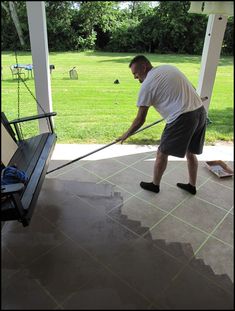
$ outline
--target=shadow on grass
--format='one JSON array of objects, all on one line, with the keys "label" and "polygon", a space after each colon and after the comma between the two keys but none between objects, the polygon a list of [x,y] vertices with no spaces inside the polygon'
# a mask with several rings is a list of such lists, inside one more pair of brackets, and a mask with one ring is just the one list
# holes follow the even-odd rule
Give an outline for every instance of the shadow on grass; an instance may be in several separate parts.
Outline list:
[{"label": "shadow on grass", "polygon": [[68,77],[63,77],[62,80],[66,80],[75,81],[79,81],[79,79],[72,79]]},{"label": "shadow on grass", "polygon": [[[143,54],[150,59],[151,62],[164,63],[189,63],[200,64],[201,60],[201,55],[179,54],[166,54],[144,53],[137,53],[129,52],[131,53],[121,52],[111,52],[89,51],[84,52],[80,51],[75,51],[57,52],[53,51],[49,52],[50,56],[55,56],[68,53],[80,54],[83,53],[87,56],[104,57],[110,57],[113,59],[102,60],[99,62],[110,62],[125,63],[129,64],[132,58],[139,54]],[[218,66],[233,66],[233,60],[232,56],[221,56]],[[17,56],[21,57],[26,56],[31,56],[31,50],[27,51],[17,51]],[[15,51],[2,51],[2,55],[7,55],[15,57]]]},{"label": "shadow on grass", "polygon": [[[129,64],[132,58],[139,54],[142,54],[149,58],[151,62],[164,63],[187,63],[200,64],[201,60],[201,55],[176,54],[157,54],[151,53],[153,54],[147,53],[124,53],[100,52],[96,52],[88,51],[83,53],[88,56],[103,57],[112,57],[112,59],[102,60],[99,62],[108,62],[125,63]],[[232,66],[233,64],[233,60],[229,55],[228,57],[224,56],[225,57],[221,57],[218,66]]]},{"label": "shadow on grass", "polygon": [[[3,77],[2,82],[13,83],[18,84],[18,80],[16,79],[4,79]],[[32,78],[27,78],[23,81],[25,82],[32,81],[34,82],[34,79]],[[19,82],[22,83],[22,81]]]}]

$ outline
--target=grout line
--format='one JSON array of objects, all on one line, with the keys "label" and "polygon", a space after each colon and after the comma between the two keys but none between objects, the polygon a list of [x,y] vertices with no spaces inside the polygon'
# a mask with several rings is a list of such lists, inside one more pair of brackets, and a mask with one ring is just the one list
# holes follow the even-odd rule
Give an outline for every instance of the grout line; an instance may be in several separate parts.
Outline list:
[{"label": "grout line", "polygon": [[[166,171],[164,172],[164,176],[168,175],[170,173],[176,169],[177,168],[172,167],[174,168],[169,169],[166,173]],[[135,167],[131,167],[137,171],[142,173],[146,175],[147,176],[151,176],[149,175],[148,175],[143,172],[137,168]],[[183,165],[182,164],[181,162],[179,166]],[[133,166],[135,164],[134,162]]]},{"label": "grout line", "polygon": [[[229,211],[228,210],[215,204],[204,199],[197,196],[197,199],[209,204],[214,206],[219,209],[225,212]],[[233,208],[230,208],[230,212],[231,210]]]},{"label": "grout line", "polygon": [[[125,203],[134,197],[135,198],[139,199],[146,203],[163,212],[167,214],[162,218],[155,224],[151,227],[149,227],[149,230],[151,230],[167,217],[169,215],[170,215],[180,221],[181,221],[191,227],[203,233],[204,234],[208,235],[208,232],[205,231],[197,227],[178,217],[171,213],[177,208],[187,199],[190,197],[186,198],[177,205],[171,211],[167,212],[161,208],[155,205],[151,202],[139,197],[138,196],[139,193],[143,192],[143,190],[141,190],[135,194],[131,193],[120,186],[114,185],[116,184],[110,183],[113,185],[120,188],[120,189],[125,191],[129,193],[131,196],[124,200],[123,199],[123,204]],[[198,197],[196,198],[200,200],[201,200],[222,210],[227,212],[228,211],[224,209]],[[228,243],[216,237],[213,237],[217,240],[231,247],[232,246]],[[107,214],[106,212],[107,215],[111,213],[114,209],[118,207],[119,206],[114,206]],[[107,179],[106,178],[96,183],[99,184]],[[164,182],[165,183],[172,187],[176,188],[175,186]],[[147,234],[147,233],[148,232],[144,233],[143,237]],[[91,205],[90,206],[94,208],[94,207],[95,206]],[[78,198],[82,199],[79,195]],[[124,227],[129,229],[130,230],[128,227],[124,226]],[[95,174],[98,178],[99,176]],[[205,182],[200,186],[201,187]],[[85,203],[87,203],[86,200]]]},{"label": "grout line", "polygon": [[213,237],[214,238],[213,234],[218,228],[225,219],[229,213],[229,211],[227,211],[227,212],[223,217],[214,228],[209,234],[202,244],[201,244],[195,252],[195,254],[196,256],[201,249],[206,243],[209,239],[209,238]]},{"label": "grout line", "polygon": [[[207,232],[202,229],[195,226],[180,218],[174,215],[170,215],[173,217],[189,226],[199,231],[207,236],[211,234]],[[222,240],[215,236],[213,236],[215,239],[232,248],[233,248],[233,245],[230,244],[225,241]]]},{"label": "grout line", "polygon": [[198,190],[210,180],[210,177],[204,179],[206,180],[200,184],[197,188]]},{"label": "grout line", "polygon": [[[74,243],[86,254],[93,260],[99,264],[101,265],[101,267],[106,269],[107,270],[128,286],[143,298],[149,302],[150,304],[151,302],[148,297],[144,296],[141,292],[130,284],[124,279],[122,278],[116,273],[107,265],[103,263],[100,259],[91,253],[85,248],[82,246],[75,240],[71,237],[69,236],[59,229],[57,230],[62,233],[70,240]],[[116,223],[130,232],[135,234],[138,238],[141,237],[141,236],[129,229],[122,225],[114,219],[107,215],[110,219]],[[50,224],[52,224],[54,224],[49,221],[44,217]],[[80,287],[79,289],[89,283],[89,282]],[[92,207],[89,203],[85,201],[85,203],[86,203]],[[54,228],[58,228],[54,225]],[[66,242],[65,240],[62,244]],[[65,298],[65,300],[63,303],[67,300]]]},{"label": "grout line", "polygon": [[[70,237],[68,235],[69,240],[73,241],[75,244],[94,260],[97,262],[106,269],[108,270],[117,277],[123,282],[127,284],[128,286],[134,290],[144,298],[150,301],[150,300],[141,293],[135,288],[126,281],[123,279],[113,271],[111,269],[108,265],[107,267],[103,262],[102,263],[98,257],[96,257],[87,250],[82,247],[81,245],[77,244],[76,240],[74,240]],[[120,225],[127,230],[131,232],[140,238],[144,238],[145,233],[143,236],[138,235],[136,232],[134,232],[127,227],[121,224],[116,220],[107,215],[110,218],[115,222]],[[174,281],[179,275],[189,264],[193,257],[191,257],[188,262],[189,263],[185,264],[183,268],[174,276],[172,280]],[[208,280],[212,282],[216,285],[221,288],[218,283],[213,282],[213,280],[209,279],[203,274],[201,274],[202,276],[207,278]],[[224,217],[213,231],[212,233],[214,232],[221,222],[222,222],[226,215]],[[184,202],[187,198],[185,198],[182,202],[177,205],[176,208]],[[85,201],[86,203],[92,207],[94,207],[92,205]],[[227,215],[231,212],[229,211],[228,210]],[[207,241],[209,238],[209,237],[205,240]],[[131,197],[127,199],[128,201]],[[83,198],[78,197],[81,199]],[[196,254],[196,253],[197,252],[193,253]]]},{"label": "grout line", "polygon": [[51,300],[53,300],[59,308],[60,309],[64,310],[62,309],[64,309],[62,305],[59,304],[55,298],[41,283],[38,279],[34,279],[34,280],[45,293],[45,294],[51,298]]},{"label": "grout line", "polygon": [[102,177],[86,168],[87,167],[83,167],[83,169],[96,176],[97,178],[98,176],[101,180],[98,182],[97,183],[97,184],[107,180],[109,178],[114,176],[123,171],[127,169],[127,167],[125,167],[110,175],[106,177]]},{"label": "grout line", "polygon": [[[172,214],[170,213],[179,207],[179,206],[185,202],[188,198],[185,198],[185,199],[175,206],[175,208],[174,208],[164,216],[155,224],[150,228],[148,229],[151,230],[154,228],[160,223],[167,217]],[[143,235],[144,236],[146,233]]]},{"label": "grout line", "polygon": [[68,173],[72,171],[77,168],[81,167],[86,163],[84,163],[80,165],[79,164],[75,167],[70,169],[63,172],[63,170],[61,173],[57,174],[56,173],[52,175],[53,178],[57,178],[58,177]]},{"label": "grout line", "polygon": [[[178,278],[181,273],[188,267],[189,267],[195,271],[195,270],[189,266],[190,263],[194,258],[197,259],[196,256],[204,245],[206,244],[210,237],[216,238],[213,235],[213,234],[224,220],[226,218],[230,211],[228,211],[215,227],[207,237],[198,248],[194,253],[195,254],[191,257],[186,265],[181,268],[173,278],[172,280],[174,281],[177,277]],[[222,286],[213,280],[209,277],[208,277],[204,274],[196,271],[196,272],[200,274],[214,284],[220,288],[221,288],[227,292],[227,290]],[[213,270],[214,275],[216,275],[216,272],[215,274]]]},{"label": "grout line", "polygon": [[230,190],[233,190],[233,188],[222,184],[223,183],[218,183],[218,182],[213,180],[213,177],[215,176],[211,176],[207,178],[198,188],[199,190],[201,187],[202,186],[209,181],[218,185],[226,188]]},{"label": "grout line", "polygon": [[[85,167],[82,168],[86,170],[90,173],[102,179],[97,183],[98,185],[104,181],[107,181],[113,185],[129,193],[131,196],[124,200],[123,204],[130,200],[133,197],[141,200],[147,203],[157,209],[158,209],[167,214],[158,222],[156,224],[149,228],[149,230],[151,230],[167,217],[169,215],[179,220],[193,228],[198,230],[207,235],[208,235],[208,233],[201,229],[172,214],[172,212],[182,204],[187,198],[186,198],[177,205],[169,212],[168,213],[164,210],[148,201],[139,197],[138,198],[138,193],[142,193],[142,190],[134,194],[121,187],[114,184],[107,180],[109,178],[121,172],[135,164],[144,159],[139,159],[141,160],[138,160],[132,164],[123,168],[115,173],[103,179],[98,175],[97,174],[92,172]],[[216,207],[226,212],[228,211],[208,201],[204,200],[199,197],[196,198],[198,199]],[[199,189],[208,181],[209,181],[211,177],[209,177],[197,188]],[[215,237],[218,240],[231,247],[231,245]],[[107,214],[107,215],[116,208],[119,206],[114,206]],[[176,188],[176,186],[167,183],[167,182],[163,182],[166,184],[172,187]],[[132,168],[141,173],[144,173],[135,168]],[[173,167],[170,171],[170,172],[174,170],[174,168]],[[76,195],[78,197],[81,199],[81,197]],[[91,205],[89,206],[93,207],[95,206]],[[143,235],[143,236],[147,234],[147,232]],[[145,157],[145,158],[149,156],[149,155]]]},{"label": "grout line", "polygon": [[[187,198],[186,198],[177,205],[171,211],[167,212],[159,207],[158,207],[151,203],[153,202],[149,202],[142,198],[138,197],[138,199],[139,199],[162,211],[163,212],[167,213],[160,221],[148,229],[151,230],[156,226],[163,220],[168,216],[170,215],[174,218],[175,218],[180,221],[189,226],[199,231],[208,236],[209,233],[198,227],[193,225],[194,224],[189,223],[186,221],[171,213],[174,211],[183,203],[184,203]],[[230,247],[234,247],[233,246],[225,241],[222,240],[215,236],[213,236],[215,239]],[[226,214],[231,214],[232,207],[228,212],[226,209]],[[143,235],[143,236],[147,234],[147,232]],[[207,203],[211,204],[212,203],[206,202]],[[223,211],[225,211],[224,209]]]},{"label": "grout line", "polygon": [[223,187],[224,187],[230,190],[233,190],[233,188],[226,185],[222,185],[224,184],[218,182],[211,179],[210,180],[211,182]]},{"label": "grout line", "polygon": [[[106,270],[119,280],[119,281],[123,283],[127,286],[142,298],[146,300],[146,302],[150,303],[151,305],[152,301],[140,291],[136,288],[131,285],[128,281],[121,277],[118,273],[113,270],[112,270],[110,266],[105,264],[97,257],[95,257],[86,250],[84,250],[87,254],[89,256],[94,260],[101,265],[102,268]],[[94,280],[98,279],[99,276],[98,276],[93,279]]]}]

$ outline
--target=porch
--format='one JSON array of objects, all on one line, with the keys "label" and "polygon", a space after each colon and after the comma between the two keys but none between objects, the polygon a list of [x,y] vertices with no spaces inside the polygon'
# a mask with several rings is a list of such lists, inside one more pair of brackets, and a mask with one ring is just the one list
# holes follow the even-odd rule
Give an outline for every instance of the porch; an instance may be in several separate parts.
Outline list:
[{"label": "porch", "polygon": [[[7,222],[2,229],[2,309],[168,309],[233,309],[233,177],[219,178],[210,172],[205,166],[206,160],[224,160],[233,170],[233,145],[205,146],[203,154],[198,157],[199,163],[197,194],[193,196],[176,187],[176,182],[187,182],[187,169],[185,159],[170,157],[168,166],[162,180],[160,193],[156,194],[144,190],[139,187],[140,180],[151,181],[152,171],[157,146],[135,146],[118,144],[51,173],[46,178],[30,226],[25,228],[19,223]],[[96,149],[97,145],[56,145],[49,170]]]}]

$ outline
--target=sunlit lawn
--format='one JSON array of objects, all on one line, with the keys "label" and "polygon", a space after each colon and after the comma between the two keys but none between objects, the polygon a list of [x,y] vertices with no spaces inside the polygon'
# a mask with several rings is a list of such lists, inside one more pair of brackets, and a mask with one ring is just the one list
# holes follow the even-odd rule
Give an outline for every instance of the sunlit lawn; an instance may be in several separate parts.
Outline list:
[{"label": "sunlit lawn", "polygon": [[[136,114],[136,101],[140,85],[133,77],[128,66],[130,61],[135,55],[130,53],[79,52],[50,53],[49,63],[56,65],[51,76],[51,82],[53,111],[58,112],[54,120],[56,132],[58,136],[58,143],[108,143],[123,133],[129,126]],[[220,140],[233,140],[233,57],[221,57],[218,68],[209,110],[209,117],[212,122],[207,128],[206,139],[207,144]],[[9,66],[16,63],[14,52],[2,52],[2,109],[10,120],[18,117],[18,82],[12,78]],[[200,68],[201,56],[181,55],[166,55],[146,54],[155,66],[168,63],[176,66],[183,71],[192,83],[197,86]],[[144,144],[154,144],[158,142],[165,123],[161,123],[128,139],[125,143]],[[20,82],[20,117],[36,114],[36,102],[24,85]],[[31,53],[18,52],[18,63],[32,63]],[[154,122],[162,117],[151,107],[145,125]],[[70,80],[68,71],[75,66],[78,73],[78,80]],[[24,81],[35,96],[34,79]],[[25,125],[22,130],[30,136],[34,125]],[[117,78],[121,84],[113,84]]]}]

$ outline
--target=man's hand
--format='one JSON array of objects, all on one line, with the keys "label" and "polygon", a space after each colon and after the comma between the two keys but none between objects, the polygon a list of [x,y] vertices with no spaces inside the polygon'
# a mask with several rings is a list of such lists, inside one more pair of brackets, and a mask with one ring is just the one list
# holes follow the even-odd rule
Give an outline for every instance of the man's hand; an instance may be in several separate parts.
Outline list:
[{"label": "man's hand", "polygon": [[121,143],[121,144],[130,136],[136,131],[144,124],[145,120],[149,107],[142,106],[140,107],[139,107],[137,115],[129,129],[121,136],[116,140],[117,142],[120,141]]},{"label": "man's hand", "polygon": [[123,135],[116,139],[117,142],[121,141],[120,142],[121,144],[130,136],[129,133],[125,132],[127,133],[124,133]]}]

